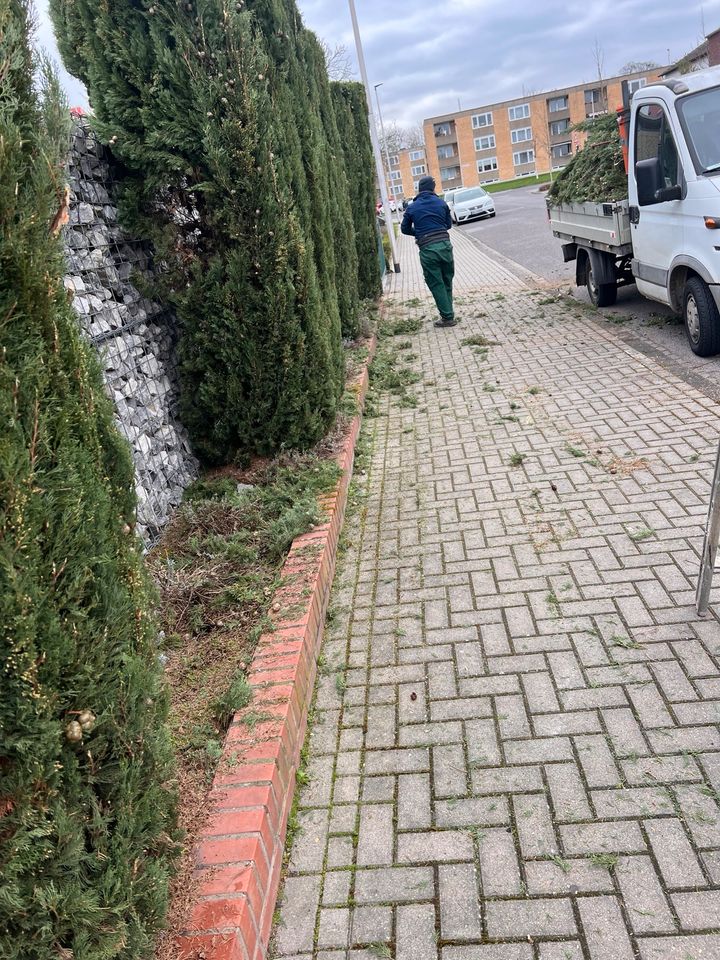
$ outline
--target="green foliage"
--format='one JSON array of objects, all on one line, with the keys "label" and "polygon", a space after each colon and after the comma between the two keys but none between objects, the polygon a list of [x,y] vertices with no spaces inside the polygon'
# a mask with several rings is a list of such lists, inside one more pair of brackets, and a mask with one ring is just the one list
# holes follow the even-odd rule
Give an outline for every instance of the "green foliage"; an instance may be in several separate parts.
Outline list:
[{"label": "green foliage", "polygon": [[577,125],[574,129],[587,133],[587,143],[562,170],[549,192],[549,197],[556,202],[613,202],[627,197],[627,180],[616,114],[609,113]]},{"label": "green foliage", "polygon": [[225,729],[229,724],[235,712],[244,708],[251,702],[253,691],[243,672],[233,680],[228,690],[214,701],[213,706],[216,722]]},{"label": "green foliage", "polygon": [[208,463],[227,462],[239,456],[310,445],[326,432],[338,408],[344,377],[341,335],[354,336],[358,325],[358,257],[348,179],[342,161],[343,146],[322,52],[314,35],[304,28],[293,0],[239,4],[218,0],[177,4],[175,0],[160,0],[150,5],[124,0],[98,6],[95,0],[52,0],[51,8],[65,62],[88,86],[98,133],[125,165],[123,216],[138,234],[150,236],[167,271],[163,294],[175,308],[181,321],[181,412],[199,455]]},{"label": "green foliage", "polygon": [[363,84],[352,82],[333,82],[331,88],[337,122],[344,156],[351,210],[354,218],[358,268],[358,285],[360,298],[377,298],[381,292],[381,279],[377,253],[377,231],[375,207],[376,192],[373,153],[370,137],[367,101]]},{"label": "green foliage", "polygon": [[166,706],[158,675],[154,626],[148,615],[148,589],[132,528],[135,508],[133,470],[128,450],[117,434],[100,375],[64,293],[62,248],[51,226],[64,200],[64,164],[69,138],[69,114],[52,70],[34,57],[29,45],[28,0],[0,0],[0,523],[0,655],[3,664],[0,703],[0,953],[4,960],[95,960],[146,956],[165,913],[174,801],[166,786],[172,771],[165,725]]}]

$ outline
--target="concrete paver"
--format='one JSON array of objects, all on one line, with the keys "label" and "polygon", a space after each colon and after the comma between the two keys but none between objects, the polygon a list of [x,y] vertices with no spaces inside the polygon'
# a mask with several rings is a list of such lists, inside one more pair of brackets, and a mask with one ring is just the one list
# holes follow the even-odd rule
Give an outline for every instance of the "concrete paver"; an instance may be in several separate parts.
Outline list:
[{"label": "concrete paver", "polygon": [[[350,546],[336,587],[309,743],[308,784],[300,793],[298,823],[274,945],[275,957],[452,960],[703,960],[720,956],[720,624],[715,613],[702,622],[694,615],[693,598],[720,417],[713,399],[559,300],[503,275],[502,267],[462,241],[456,244],[460,325],[448,331],[424,327],[403,355],[420,376],[414,405],[383,397],[378,417],[367,422],[372,454],[347,534]],[[392,280],[396,309],[431,315],[412,249],[403,246],[404,273]],[[489,346],[462,343],[483,335]]]}]

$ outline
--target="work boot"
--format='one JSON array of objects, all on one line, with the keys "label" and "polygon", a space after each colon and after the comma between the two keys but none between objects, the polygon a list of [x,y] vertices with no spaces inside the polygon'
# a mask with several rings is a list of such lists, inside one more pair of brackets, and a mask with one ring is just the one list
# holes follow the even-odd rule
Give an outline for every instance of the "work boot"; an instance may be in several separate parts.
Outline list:
[{"label": "work boot", "polygon": [[451,327],[457,324],[458,320],[454,318],[442,318],[434,323],[434,326],[440,328]]}]

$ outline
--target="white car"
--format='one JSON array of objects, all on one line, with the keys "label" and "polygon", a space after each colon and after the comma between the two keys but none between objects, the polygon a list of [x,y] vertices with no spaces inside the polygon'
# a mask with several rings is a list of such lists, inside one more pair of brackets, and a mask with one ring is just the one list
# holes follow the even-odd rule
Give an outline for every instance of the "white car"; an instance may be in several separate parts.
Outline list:
[{"label": "white car", "polygon": [[448,205],[451,211],[453,206],[454,200],[455,195],[462,191],[465,188],[454,188],[444,192],[443,198]]},{"label": "white car", "polygon": [[495,217],[496,213],[494,202],[491,196],[481,187],[467,188],[459,191],[454,195],[451,210],[452,220],[457,224],[469,221],[476,218]]}]

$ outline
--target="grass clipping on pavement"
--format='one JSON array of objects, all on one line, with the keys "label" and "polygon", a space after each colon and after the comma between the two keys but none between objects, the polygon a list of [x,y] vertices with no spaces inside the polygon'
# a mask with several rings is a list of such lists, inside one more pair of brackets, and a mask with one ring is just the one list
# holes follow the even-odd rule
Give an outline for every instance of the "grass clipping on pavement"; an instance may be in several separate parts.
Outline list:
[{"label": "grass clipping on pavement", "polygon": [[564,203],[593,201],[599,203],[614,202],[627,197],[627,180],[616,113],[609,113],[577,125],[574,129],[588,134],[587,143],[572,159],[558,176],[549,193],[550,200],[556,203]]}]

